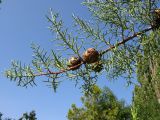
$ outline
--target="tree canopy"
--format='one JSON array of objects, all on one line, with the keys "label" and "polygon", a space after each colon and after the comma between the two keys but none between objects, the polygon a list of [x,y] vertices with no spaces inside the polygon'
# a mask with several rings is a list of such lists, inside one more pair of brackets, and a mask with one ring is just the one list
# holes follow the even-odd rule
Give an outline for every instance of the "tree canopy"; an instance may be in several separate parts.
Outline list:
[{"label": "tree canopy", "polygon": [[130,106],[125,106],[125,105],[124,101],[118,101],[117,99],[110,89],[106,87],[104,89],[100,89],[98,86],[94,86],[93,89],[92,93],[90,95],[86,94],[81,98],[83,105],[83,106],[79,108],[74,104],[72,104],[72,108],[68,111],[68,116],[67,116],[69,120],[131,120],[131,113]]},{"label": "tree canopy", "polygon": [[[35,111],[30,111],[32,112],[28,113],[27,112],[22,115],[23,116],[18,119],[19,120],[37,120]],[[0,111],[0,120],[16,120],[16,119],[5,117],[7,118],[3,118],[3,115]]]},{"label": "tree canopy", "polygon": [[135,88],[133,98],[133,108],[132,110],[134,115],[132,116],[135,116],[136,120],[156,120],[160,119],[160,95],[160,84],[159,77],[160,79],[159,73],[160,63],[159,49],[157,49],[159,46],[159,37],[160,33],[159,31],[155,31],[151,33],[149,37],[145,37],[142,43],[143,43],[144,56],[143,54],[143,56],[139,54],[139,57],[137,61],[137,76],[139,84],[140,85],[136,85]]}]

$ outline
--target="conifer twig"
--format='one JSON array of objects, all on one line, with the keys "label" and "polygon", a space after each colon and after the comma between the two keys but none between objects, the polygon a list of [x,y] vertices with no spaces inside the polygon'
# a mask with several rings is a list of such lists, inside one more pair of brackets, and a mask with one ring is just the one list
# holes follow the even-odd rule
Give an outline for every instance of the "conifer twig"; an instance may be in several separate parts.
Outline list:
[{"label": "conifer twig", "polygon": [[46,73],[33,74],[35,75],[33,76],[40,76],[53,74],[57,74],[57,75],[71,70],[83,64],[85,62],[82,61],[81,63],[71,67],[69,67],[65,69],[59,70],[61,71],[55,72],[50,71]]},{"label": "conifer twig", "polygon": [[115,45],[108,48],[100,53],[102,55],[108,52],[116,47],[116,45],[119,46],[123,44],[136,37],[139,35],[143,34],[144,33],[153,29],[153,27],[148,27],[150,28],[147,28],[143,30],[140,32],[134,33],[133,35],[126,38],[119,42]]},{"label": "conifer twig", "polygon": [[[117,46],[119,46],[125,43],[138,36],[139,35],[140,35],[153,29],[153,27],[148,27],[150,28],[147,28],[143,30],[140,32],[135,33],[131,36],[128,37],[117,43]],[[82,65],[83,64],[85,63],[83,61],[79,64],[65,69],[63,69],[57,72],[53,72],[51,71],[47,73],[34,74],[36,75],[34,76],[40,76],[52,74],[57,74],[57,75],[71,70],[77,67],[78,66]],[[110,51],[116,47],[116,45],[114,45],[110,47],[100,53],[100,55],[102,55]]]}]

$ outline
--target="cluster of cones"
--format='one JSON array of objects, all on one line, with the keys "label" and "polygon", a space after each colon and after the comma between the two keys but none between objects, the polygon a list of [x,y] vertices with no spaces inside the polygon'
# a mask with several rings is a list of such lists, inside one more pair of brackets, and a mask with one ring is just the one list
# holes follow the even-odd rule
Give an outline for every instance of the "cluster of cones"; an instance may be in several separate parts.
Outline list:
[{"label": "cluster of cones", "polygon": [[86,64],[90,64],[92,65],[92,69],[97,72],[100,72],[101,71],[103,67],[101,63],[100,65],[100,57],[99,53],[96,49],[92,48],[88,48],[83,54],[82,57],[77,57],[73,56],[69,59],[68,64],[69,69],[71,70],[75,70],[79,68],[82,64],[82,63]]}]

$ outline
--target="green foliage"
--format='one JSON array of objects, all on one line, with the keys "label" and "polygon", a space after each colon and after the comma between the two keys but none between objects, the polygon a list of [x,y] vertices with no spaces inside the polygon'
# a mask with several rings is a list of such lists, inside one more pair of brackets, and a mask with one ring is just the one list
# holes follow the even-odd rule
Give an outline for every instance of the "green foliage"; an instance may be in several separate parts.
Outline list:
[{"label": "green foliage", "polygon": [[24,113],[23,116],[18,120],[37,120],[35,111],[31,111],[28,115],[28,113]]},{"label": "green foliage", "polygon": [[[22,117],[17,120],[37,120],[35,111],[31,111],[30,113],[24,113]],[[16,119],[8,118],[2,118],[3,115],[0,111],[0,120],[14,120]]]},{"label": "green foliage", "polygon": [[[82,89],[89,92],[96,82],[99,76],[104,75],[109,79],[115,79],[120,76],[125,77],[128,83],[132,83],[133,73],[135,73],[136,65],[137,53],[143,53],[141,41],[143,36],[147,36],[150,34],[146,31],[152,30],[152,23],[154,19],[152,11],[157,8],[158,2],[149,0],[144,1],[134,0],[127,1],[127,0],[87,0],[82,3],[87,6],[89,10],[92,14],[92,18],[89,22],[73,14],[74,26],[70,31],[65,25],[59,14],[52,11],[50,11],[50,16],[47,16],[47,20],[49,21],[50,25],[49,29],[54,33],[56,37],[54,41],[55,45],[59,45],[60,50],[51,50],[50,53],[45,51],[38,46],[33,45],[32,47],[34,55],[32,62],[33,63],[29,65],[21,64],[21,62],[13,62],[10,69],[6,71],[6,76],[10,79],[15,81],[21,86],[36,85],[35,79],[39,76],[45,76],[47,77],[45,81],[56,91],[57,88],[62,79],[61,78],[74,80],[76,85],[79,83]],[[100,61],[102,65],[98,66],[95,66],[91,64],[86,64],[82,62],[82,64],[80,68],[76,70],[72,70],[68,68],[67,64],[68,62],[67,58],[71,58],[71,55],[75,56],[82,57],[82,53],[90,46],[98,50],[100,55]]]},{"label": "green foliage", "polygon": [[160,76],[159,77],[160,70],[159,72],[160,64],[160,54],[159,56],[160,48],[160,33],[159,31],[155,31],[151,33],[149,37],[145,37],[143,41],[142,40],[143,48],[144,52],[143,55],[139,55],[139,56],[137,60],[137,73],[139,85],[136,85],[135,87],[133,99],[132,115],[134,120],[159,120],[160,118],[160,105],[158,101],[160,98],[160,80],[159,82]]},{"label": "green foliage", "polygon": [[160,105],[157,100],[157,98],[154,91],[152,87],[148,85],[149,86],[136,86],[135,89],[134,93],[133,102],[132,112],[133,120],[159,120],[160,118],[160,114],[159,116],[160,110]]},{"label": "green foliage", "polygon": [[106,87],[102,90],[97,86],[94,86],[91,94],[86,94],[81,98],[83,105],[83,107],[79,108],[78,109],[74,103],[72,106],[72,107],[68,112],[68,116],[67,116],[69,120],[131,120],[131,113],[130,108],[128,105],[127,107],[125,106],[123,101],[118,101],[116,97],[114,95],[111,90]]},{"label": "green foliage", "polygon": [[[132,83],[133,74],[137,73],[138,83],[135,87],[132,110],[132,116],[134,120],[156,120],[160,119],[159,115],[160,111],[158,100],[160,101],[160,57],[159,53],[160,51],[160,36],[159,27],[160,15],[156,18],[154,10],[159,8],[160,2],[155,0],[85,0],[82,4],[87,6],[92,15],[90,21],[87,21],[73,14],[74,27],[69,29],[66,27],[59,14],[54,12],[51,9],[50,14],[51,15],[46,17],[50,24],[49,30],[56,35],[54,42],[60,50],[51,49],[51,52],[47,52],[36,45],[32,45],[34,56],[31,65],[26,65],[16,61],[12,62],[10,69],[6,71],[6,75],[9,79],[17,82],[21,86],[36,85],[35,78],[42,76],[48,77],[46,81],[55,91],[63,78],[68,79],[73,80],[77,86],[78,82],[86,94],[81,98],[84,105],[82,108],[77,108],[74,104],[68,114],[68,119],[73,120],[114,120],[131,119],[130,110],[129,108],[125,107],[123,102],[119,102],[112,92],[106,87],[103,91],[95,86],[99,76],[104,75],[110,79],[115,79],[120,76],[125,78],[129,84]],[[75,56],[82,58],[82,55],[88,47],[92,47],[99,51],[100,58],[99,65],[95,63],[91,64],[85,63],[83,59],[79,69],[74,70],[68,67],[68,58]]]}]

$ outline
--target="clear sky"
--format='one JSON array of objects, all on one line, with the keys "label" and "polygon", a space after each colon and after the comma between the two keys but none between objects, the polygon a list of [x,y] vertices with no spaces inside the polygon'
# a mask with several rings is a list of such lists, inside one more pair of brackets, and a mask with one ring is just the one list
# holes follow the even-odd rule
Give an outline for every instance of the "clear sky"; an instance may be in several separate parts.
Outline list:
[{"label": "clear sky", "polygon": [[[0,62],[0,72],[1,70],[0,79],[0,112],[4,113],[4,116],[15,118],[19,118],[24,112],[29,112],[32,110],[36,110],[38,120],[67,120],[66,116],[69,108],[70,108],[72,103],[74,103],[78,106],[81,106],[80,98],[82,94],[80,89],[76,88],[73,82],[66,80],[58,87],[57,93],[54,93],[53,90],[47,87],[46,83],[40,82],[37,87],[31,87],[27,88],[17,87],[15,83],[4,77],[3,72],[10,66],[11,60],[21,60],[22,62],[29,63],[32,57],[32,51],[30,47],[32,42],[40,44],[44,48],[52,48],[53,46],[50,41],[54,39],[54,38],[48,29],[49,24],[45,17],[49,12],[49,8],[51,8],[55,11],[59,12],[62,16],[65,23],[68,27],[73,24],[72,17],[71,17],[73,13],[82,17],[89,20],[89,13],[85,6],[81,5],[82,0],[5,0],[0,6],[0,53],[1,57]],[[124,99],[128,104],[131,103],[132,93],[133,86],[127,88],[123,79],[119,79],[118,81],[110,82],[105,78],[100,78],[97,83],[102,87],[106,85],[114,92],[119,99]],[[41,81],[44,79],[40,78],[36,81]]]}]

